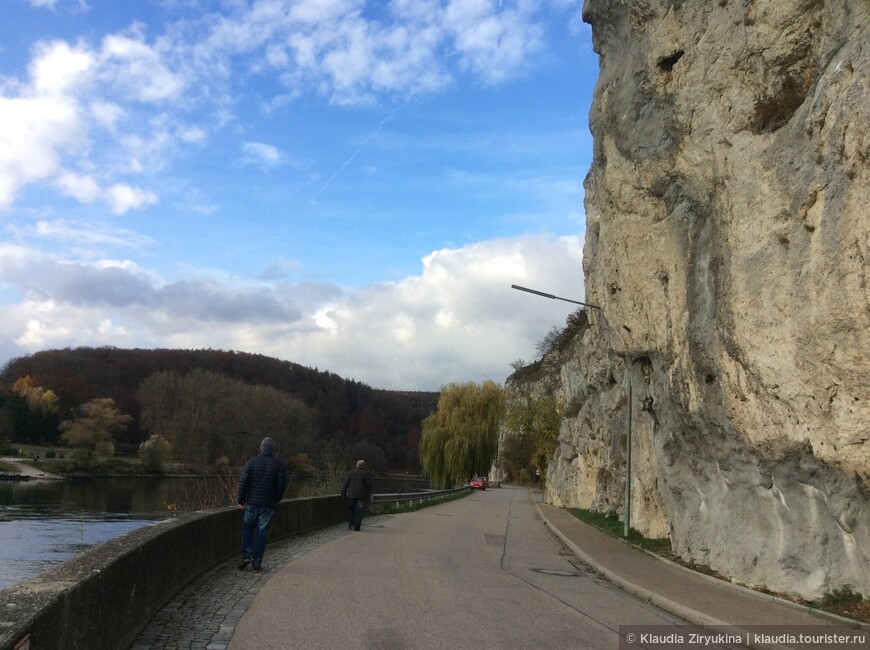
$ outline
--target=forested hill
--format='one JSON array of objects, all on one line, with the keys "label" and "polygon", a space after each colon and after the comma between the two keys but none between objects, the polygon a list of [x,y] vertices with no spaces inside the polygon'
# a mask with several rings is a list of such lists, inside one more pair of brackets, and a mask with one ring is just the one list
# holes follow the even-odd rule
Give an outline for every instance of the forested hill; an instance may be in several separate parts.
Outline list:
[{"label": "forested hill", "polygon": [[252,386],[267,386],[301,400],[310,410],[316,422],[314,437],[318,441],[336,440],[344,450],[368,443],[383,450],[387,467],[394,469],[414,469],[418,466],[417,451],[422,420],[437,408],[438,393],[378,390],[356,381],[344,379],[335,374],[256,354],[210,350],[124,349],[104,347],[44,351],[10,361],[0,374],[0,407],[14,410],[17,396],[13,391],[14,382],[29,375],[33,385],[52,391],[58,398],[55,422],[31,422],[31,430],[27,432],[27,418],[15,417],[14,440],[42,438],[41,442],[53,442],[57,423],[89,400],[107,397],[113,399],[120,410],[134,418],[118,442],[137,446],[149,434],[142,422],[139,390],[144,381],[155,374],[170,371],[186,377],[195,371],[214,374]]}]

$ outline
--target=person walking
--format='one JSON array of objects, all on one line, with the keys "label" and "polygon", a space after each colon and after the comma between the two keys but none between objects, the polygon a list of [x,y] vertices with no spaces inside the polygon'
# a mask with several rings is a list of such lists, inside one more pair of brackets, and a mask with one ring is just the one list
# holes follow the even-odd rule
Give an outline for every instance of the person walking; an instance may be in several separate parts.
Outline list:
[{"label": "person walking", "polygon": [[273,518],[275,507],[282,499],[288,485],[288,476],[285,464],[275,457],[276,443],[272,438],[266,437],[261,442],[259,455],[249,459],[241,473],[237,493],[237,502],[240,508],[244,509],[242,533],[242,560],[238,566],[241,571],[251,563],[253,571],[261,571],[267,536]]},{"label": "person walking", "polygon": [[347,502],[348,529],[360,531],[364,505],[372,490],[372,481],[370,473],[365,468],[365,460],[358,460],[355,468],[348,473],[342,486],[341,495]]}]

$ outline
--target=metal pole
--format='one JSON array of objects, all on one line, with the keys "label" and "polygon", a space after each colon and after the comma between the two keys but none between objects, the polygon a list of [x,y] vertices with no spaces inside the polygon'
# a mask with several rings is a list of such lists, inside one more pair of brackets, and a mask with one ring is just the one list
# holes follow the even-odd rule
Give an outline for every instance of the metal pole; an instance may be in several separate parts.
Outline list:
[{"label": "metal pole", "polygon": [[632,435],[632,387],[630,374],[626,365],[627,387],[628,411],[628,416],[626,446],[626,466],[624,514],[624,537],[628,539],[630,530],[631,510],[631,457]]},{"label": "metal pole", "polygon": [[[624,538],[629,536],[630,527],[631,473],[631,450],[632,428],[632,388],[628,365],[626,360],[627,395],[628,403],[626,450],[626,470],[624,516]],[[557,296],[552,294],[513,284],[511,288],[551,299],[560,300],[584,306],[588,308],[597,309],[603,312],[600,306]],[[632,332],[625,324],[621,325],[626,331]]]},{"label": "metal pole", "polygon": [[600,306],[580,301],[561,297],[551,294],[513,284],[510,288],[556,300],[560,300],[600,310]]}]

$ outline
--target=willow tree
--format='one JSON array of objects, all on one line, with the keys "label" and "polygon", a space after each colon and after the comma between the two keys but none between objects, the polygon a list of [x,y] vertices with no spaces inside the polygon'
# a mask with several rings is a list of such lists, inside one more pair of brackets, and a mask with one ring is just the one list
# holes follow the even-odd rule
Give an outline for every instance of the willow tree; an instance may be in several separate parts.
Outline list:
[{"label": "willow tree", "polygon": [[481,384],[471,382],[464,384],[451,384],[441,388],[437,410],[423,421],[420,445],[420,457],[423,470],[434,486],[442,488],[465,481],[474,474],[487,474],[497,454],[499,425],[504,407],[504,395],[501,387],[493,381],[486,381]]}]

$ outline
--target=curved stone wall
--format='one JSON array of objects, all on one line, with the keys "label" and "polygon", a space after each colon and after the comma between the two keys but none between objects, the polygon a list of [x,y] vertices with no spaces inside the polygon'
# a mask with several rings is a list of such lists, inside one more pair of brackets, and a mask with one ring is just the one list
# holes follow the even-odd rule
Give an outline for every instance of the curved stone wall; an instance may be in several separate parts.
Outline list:
[{"label": "curved stone wall", "polygon": [[[214,566],[240,553],[241,513],[235,506],[190,514],[139,529],[101,545],[24,583],[0,591],[0,649],[12,650],[30,634],[30,648],[66,650],[74,649],[93,650],[126,648],[166,602],[192,580]],[[342,522],[345,516],[345,506],[340,496],[285,500],[279,506],[268,539],[274,541]]]}]

